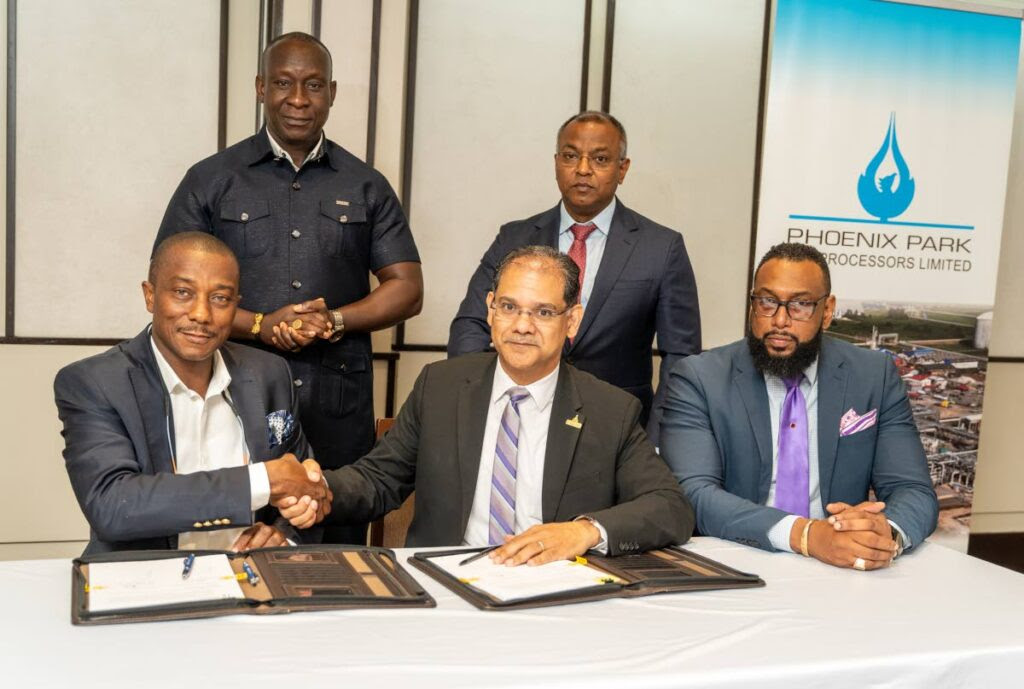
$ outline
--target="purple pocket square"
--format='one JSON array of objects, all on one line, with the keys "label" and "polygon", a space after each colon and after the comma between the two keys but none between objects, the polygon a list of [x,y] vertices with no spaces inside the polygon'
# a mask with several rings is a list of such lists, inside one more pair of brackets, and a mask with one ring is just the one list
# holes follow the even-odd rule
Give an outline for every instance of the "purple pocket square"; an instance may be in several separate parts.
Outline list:
[{"label": "purple pocket square", "polygon": [[877,408],[869,411],[862,415],[858,415],[852,407],[843,416],[840,421],[840,426],[839,433],[842,438],[862,431],[876,424],[878,415]]}]

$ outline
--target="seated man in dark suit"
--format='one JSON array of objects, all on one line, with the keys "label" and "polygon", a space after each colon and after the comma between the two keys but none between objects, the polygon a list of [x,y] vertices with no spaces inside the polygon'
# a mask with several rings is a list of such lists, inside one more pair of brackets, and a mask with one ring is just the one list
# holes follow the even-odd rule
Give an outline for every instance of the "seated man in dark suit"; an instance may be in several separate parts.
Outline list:
[{"label": "seated man in dark suit", "polygon": [[662,352],[661,381],[677,360],[701,351],[701,327],[695,278],[681,233],[658,224],[627,207],[616,198],[617,190],[630,168],[625,127],[608,113],[588,111],[572,116],[558,129],[553,171],[562,197],[559,205],[531,217],[503,225],[472,276],[466,294],[451,325],[447,350],[450,357],[487,350],[492,339],[484,299],[493,284],[497,265],[510,250],[529,245],[547,245],[567,253],[580,267],[580,302],[585,311],[576,336],[565,343],[564,361],[636,396],[642,403],[641,421],[656,446],[659,410],[652,385],[652,345],[656,333],[658,347]]},{"label": "seated man in dark suit", "polygon": [[[814,247],[794,243],[776,245],[760,260],[750,296],[748,338],[681,361],[669,375],[660,450],[696,508],[699,532],[767,549],[795,551],[836,566],[872,569],[886,566],[900,553],[922,542],[936,527],[938,505],[904,385],[888,355],[821,336],[831,322],[835,306],[827,261]],[[879,502],[867,501],[872,488]]]},{"label": "seated man in dark suit", "polygon": [[[593,548],[612,554],[635,552],[688,540],[693,526],[693,511],[663,461],[658,457],[639,423],[641,405],[634,396],[561,362],[562,344],[577,333],[580,322],[578,269],[571,259],[549,247],[535,246],[512,251],[500,264],[492,291],[487,296],[488,320],[497,352],[469,355],[425,366],[391,430],[373,451],[352,465],[324,473],[334,497],[330,519],[357,523],[373,520],[396,508],[416,489],[416,510],[408,534],[408,546],[501,545],[490,557],[500,562],[540,564],[579,555]],[[306,527],[316,522],[314,499],[276,503],[295,526]]]},{"label": "seated man in dark suit", "polygon": [[310,451],[296,416],[296,400],[286,362],[275,355],[226,342],[239,298],[239,266],[229,247],[206,233],[188,232],[164,240],[152,258],[148,279],[142,285],[146,306],[153,315],[152,324],[131,340],[60,370],[53,385],[65,443],[64,457],[72,486],[92,530],[86,553],[136,549],[240,549],[283,544],[290,527],[269,507],[254,517],[254,513],[286,494],[322,498],[326,493],[319,472],[308,473],[295,457],[306,457]]}]

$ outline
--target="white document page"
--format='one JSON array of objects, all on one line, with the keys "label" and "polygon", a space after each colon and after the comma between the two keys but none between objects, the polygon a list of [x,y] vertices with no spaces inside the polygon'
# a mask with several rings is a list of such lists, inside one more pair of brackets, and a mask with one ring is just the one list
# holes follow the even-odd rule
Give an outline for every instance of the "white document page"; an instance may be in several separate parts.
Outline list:
[{"label": "white document page", "polygon": [[227,555],[216,554],[196,557],[188,579],[182,579],[182,570],[185,557],[144,561],[93,563],[89,565],[88,605],[90,612],[97,612],[226,599],[240,599],[244,598]]},{"label": "white document page", "polygon": [[502,601],[510,601],[556,593],[572,591],[610,583],[627,583],[617,577],[576,561],[561,560],[537,566],[521,565],[513,567],[495,564],[487,555],[463,566],[457,564],[472,554],[471,553],[432,558],[432,562],[461,581]]}]

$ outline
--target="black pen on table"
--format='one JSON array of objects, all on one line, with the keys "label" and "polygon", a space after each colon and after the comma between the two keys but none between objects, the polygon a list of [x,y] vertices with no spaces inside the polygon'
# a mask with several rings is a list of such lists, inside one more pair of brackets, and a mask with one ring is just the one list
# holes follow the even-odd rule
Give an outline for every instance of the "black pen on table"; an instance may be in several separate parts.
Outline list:
[{"label": "black pen on table", "polygon": [[181,574],[183,580],[189,578],[196,557],[194,553],[190,553],[185,559],[183,565],[182,576]]},{"label": "black pen on table", "polygon": [[458,563],[458,566],[463,566],[481,558],[501,546],[497,545],[493,545],[486,548],[463,560]]}]

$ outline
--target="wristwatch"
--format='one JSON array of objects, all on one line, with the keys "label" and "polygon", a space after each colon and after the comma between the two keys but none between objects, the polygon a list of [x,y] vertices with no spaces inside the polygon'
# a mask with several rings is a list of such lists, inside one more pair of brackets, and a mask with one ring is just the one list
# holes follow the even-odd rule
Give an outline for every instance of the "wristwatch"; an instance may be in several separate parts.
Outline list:
[{"label": "wristwatch", "polygon": [[340,309],[329,310],[333,325],[333,332],[328,341],[332,343],[339,341],[343,337],[345,328],[343,316]]},{"label": "wristwatch", "polygon": [[902,534],[896,527],[891,525],[891,536],[897,545],[897,550],[894,556],[894,559],[902,555],[905,546]]}]

